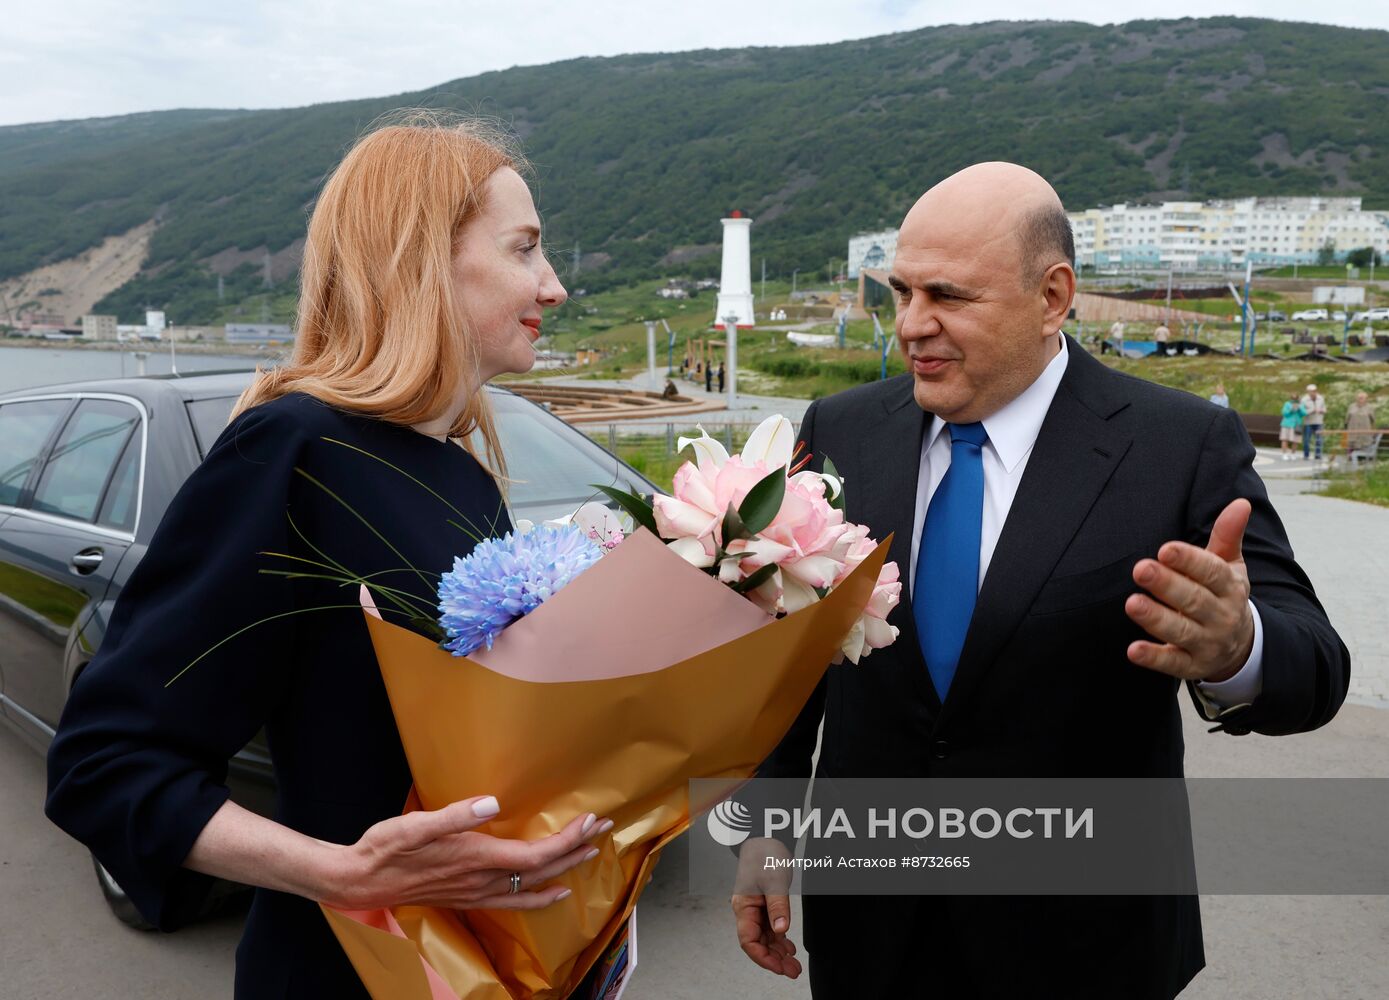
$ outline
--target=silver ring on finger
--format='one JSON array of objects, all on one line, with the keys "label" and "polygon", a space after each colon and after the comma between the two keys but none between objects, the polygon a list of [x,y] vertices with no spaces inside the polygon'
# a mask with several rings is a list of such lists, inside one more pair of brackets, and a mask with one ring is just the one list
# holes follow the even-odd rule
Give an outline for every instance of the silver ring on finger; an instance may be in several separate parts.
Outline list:
[{"label": "silver ring on finger", "polygon": [[519,894],[521,886],[521,876],[519,872],[513,872],[510,876],[510,883],[509,894]]}]

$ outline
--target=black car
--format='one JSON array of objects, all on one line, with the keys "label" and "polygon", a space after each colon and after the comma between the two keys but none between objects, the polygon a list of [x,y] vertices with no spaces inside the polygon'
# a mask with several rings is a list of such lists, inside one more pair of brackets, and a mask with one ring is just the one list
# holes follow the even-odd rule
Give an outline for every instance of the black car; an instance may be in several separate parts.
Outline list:
[{"label": "black car", "polygon": [[[71,686],[100,645],[113,606],[173,497],[224,428],[236,399],[249,383],[252,372],[221,372],[191,375],[145,377],[57,385],[0,394],[0,716],[43,752],[48,748]],[[509,491],[513,517],[537,522],[569,513],[594,493],[591,483],[609,483],[631,492],[652,492],[652,484],[579,432],[534,403],[505,390],[489,386],[512,482]],[[232,761],[229,782],[237,802],[268,815],[273,799],[273,774],[263,736],[258,736]],[[98,882],[117,916],[135,926],[146,926],[120,888],[97,863]]]}]

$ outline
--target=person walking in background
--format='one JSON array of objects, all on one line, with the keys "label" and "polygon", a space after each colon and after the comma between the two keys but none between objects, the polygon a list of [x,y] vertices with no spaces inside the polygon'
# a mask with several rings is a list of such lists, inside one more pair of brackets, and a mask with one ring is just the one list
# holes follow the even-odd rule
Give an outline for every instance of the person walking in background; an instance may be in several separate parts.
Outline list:
[{"label": "person walking in background", "polygon": [[1318,393],[1316,384],[1308,384],[1300,402],[1303,413],[1303,433],[1302,448],[1304,460],[1309,459],[1315,437],[1315,459],[1320,461],[1322,453],[1322,435],[1327,406],[1325,397]]},{"label": "person walking in background", "polygon": [[713,368],[712,362],[704,367],[704,376],[706,392],[712,392]]},{"label": "person walking in background", "polygon": [[1154,340],[1157,345],[1157,351],[1165,353],[1172,333],[1164,320],[1155,328],[1154,335]]},{"label": "person walking in background", "polygon": [[1303,410],[1296,394],[1292,394],[1282,406],[1279,436],[1282,461],[1290,461],[1294,458],[1293,448],[1303,421]]},{"label": "person walking in background", "polygon": [[1110,338],[1118,349],[1122,351],[1122,346],[1125,330],[1125,324],[1120,320],[1116,320],[1111,326],[1109,332]]},{"label": "person walking in background", "polygon": [[726,373],[725,364],[721,361],[718,371],[718,391],[722,394],[725,390]]},{"label": "person walking in background", "polygon": [[1223,382],[1217,382],[1214,393],[1209,397],[1209,401],[1214,404],[1221,407],[1229,408],[1229,398],[1225,388]]},{"label": "person walking in background", "polygon": [[[1346,429],[1351,432],[1368,431],[1374,428],[1376,419],[1374,406],[1369,402],[1368,394],[1362,391],[1357,394],[1355,401],[1347,408]],[[1347,438],[1347,452],[1372,447],[1375,435],[1368,433],[1350,433]]]}]

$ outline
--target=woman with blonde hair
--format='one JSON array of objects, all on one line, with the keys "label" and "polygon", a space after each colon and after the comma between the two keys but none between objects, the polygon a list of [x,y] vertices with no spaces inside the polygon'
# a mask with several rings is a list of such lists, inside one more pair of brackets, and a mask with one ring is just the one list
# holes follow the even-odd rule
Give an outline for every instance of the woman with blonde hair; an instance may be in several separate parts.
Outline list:
[{"label": "woman with blonde hair", "polygon": [[[326,182],[308,226],[294,357],[285,365],[260,373],[239,402],[232,421],[171,505],[116,605],[102,647],[74,687],[49,756],[48,815],[92,851],[149,921],[168,931],[197,914],[215,877],[258,886],[237,957],[238,998],[366,996],[315,902],[360,909],[415,903],[460,909],[544,907],[568,892],[547,882],[597,853],[587,842],[610,825],[592,815],[578,816],[555,836],[532,842],[500,840],[473,829],[507,806],[484,794],[433,812],[401,814],[412,780],[360,611],[326,566],[433,607],[438,576],[480,538],[510,529],[496,477],[504,468],[483,384],[498,374],[530,369],[544,311],[567,297],[540,246],[540,221],[508,139],[480,125],[418,118],[372,131],[358,142]],[[231,803],[225,783],[230,758],[264,727],[279,785],[273,821]]]}]

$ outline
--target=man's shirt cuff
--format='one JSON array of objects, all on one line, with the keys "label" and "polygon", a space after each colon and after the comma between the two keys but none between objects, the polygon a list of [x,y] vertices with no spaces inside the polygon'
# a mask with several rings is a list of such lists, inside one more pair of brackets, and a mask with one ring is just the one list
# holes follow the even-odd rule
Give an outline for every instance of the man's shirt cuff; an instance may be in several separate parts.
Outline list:
[{"label": "man's shirt cuff", "polygon": [[1250,600],[1249,605],[1253,620],[1254,635],[1250,654],[1245,663],[1237,673],[1224,681],[1211,683],[1199,681],[1192,685],[1192,689],[1208,720],[1214,721],[1236,710],[1250,706],[1262,691],[1263,628],[1259,612]]}]

